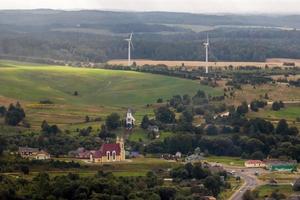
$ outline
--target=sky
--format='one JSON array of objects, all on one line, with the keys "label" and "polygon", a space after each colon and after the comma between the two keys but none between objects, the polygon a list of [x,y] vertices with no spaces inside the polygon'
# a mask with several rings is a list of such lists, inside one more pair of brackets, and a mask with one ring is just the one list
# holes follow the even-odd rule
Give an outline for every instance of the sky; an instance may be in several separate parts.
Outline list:
[{"label": "sky", "polygon": [[74,10],[85,9],[108,10],[142,11],[162,11],[181,12],[204,13],[248,13],[275,14],[300,14],[300,0],[0,0],[0,9],[25,9],[48,8],[53,9]]}]

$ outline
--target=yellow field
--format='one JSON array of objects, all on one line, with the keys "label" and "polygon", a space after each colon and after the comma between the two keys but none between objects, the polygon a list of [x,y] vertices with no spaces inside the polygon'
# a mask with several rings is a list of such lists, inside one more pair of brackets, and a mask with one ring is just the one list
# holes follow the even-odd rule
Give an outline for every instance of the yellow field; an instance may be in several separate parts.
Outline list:
[{"label": "yellow field", "polygon": [[[283,62],[285,62],[288,60],[278,59],[270,59],[265,62],[210,62],[207,64],[211,67],[226,67],[230,66],[230,65],[234,67],[245,66],[251,66],[264,67],[267,65],[270,67],[283,67]],[[206,66],[206,62],[202,61],[176,61],[150,60],[137,59],[132,61],[139,65],[137,66],[142,66],[147,64],[152,65],[164,64],[165,65],[169,67],[180,67],[184,62],[184,66],[191,69],[200,67],[201,66]],[[113,65],[124,65],[126,66],[128,62],[126,59],[117,59],[115,60],[111,60],[107,62],[108,64]],[[300,65],[300,60],[296,61],[297,65]]]}]

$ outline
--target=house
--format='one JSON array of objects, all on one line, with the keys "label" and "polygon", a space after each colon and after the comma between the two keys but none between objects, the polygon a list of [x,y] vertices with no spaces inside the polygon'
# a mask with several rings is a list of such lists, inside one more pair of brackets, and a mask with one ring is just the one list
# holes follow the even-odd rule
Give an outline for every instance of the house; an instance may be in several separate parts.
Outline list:
[{"label": "house", "polygon": [[154,138],[158,139],[160,136],[159,131],[159,127],[155,125],[149,125],[147,129],[150,133],[152,133]]},{"label": "house", "polygon": [[125,120],[126,122],[126,127],[129,131],[130,130],[134,127],[135,119],[133,116],[131,109],[128,109]]},{"label": "house", "polygon": [[262,168],[266,167],[265,163],[263,161],[259,160],[248,160],[246,161],[245,162],[245,167],[250,168]]},{"label": "house", "polygon": [[21,147],[20,146],[18,152],[21,157],[24,158],[40,160],[46,160],[51,158],[50,154],[43,150],[41,150],[37,148]]},{"label": "house", "polygon": [[180,152],[176,152],[175,157],[177,158],[181,158],[182,157],[182,153]]},{"label": "house", "polygon": [[107,143],[102,145],[99,150],[94,151],[90,151],[89,158],[90,162],[99,163],[117,162],[126,160],[125,159],[125,154],[124,143],[123,138],[121,138],[117,137],[116,143]]}]

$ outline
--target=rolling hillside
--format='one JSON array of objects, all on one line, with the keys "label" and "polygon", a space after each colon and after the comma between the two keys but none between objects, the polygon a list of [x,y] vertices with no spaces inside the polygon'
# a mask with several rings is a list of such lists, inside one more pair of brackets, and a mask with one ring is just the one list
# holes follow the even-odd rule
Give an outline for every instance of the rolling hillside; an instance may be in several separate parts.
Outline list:
[{"label": "rolling hillside", "polygon": [[[121,71],[114,71],[98,69],[90,69],[76,68],[57,66],[34,66],[1,62],[0,66],[0,95],[18,100],[23,100],[37,102],[44,99],[49,99],[55,103],[66,104],[80,104],[104,106],[127,106],[144,105],[148,103],[153,103],[160,97],[165,99],[177,94],[184,94],[186,93],[193,94],[199,89],[205,90],[211,94],[217,94],[217,91],[213,90],[209,87],[201,86],[197,82],[188,80],[158,75],[147,74],[135,72]],[[79,95],[74,97],[74,91],[78,91]]]},{"label": "rolling hillside", "polygon": [[[188,94],[193,95],[197,90],[201,89],[213,95],[221,94],[221,91],[204,86],[195,81],[165,76],[126,71],[117,71],[98,69],[74,68],[70,67],[38,65],[36,64],[0,61],[0,105],[7,104],[13,102],[20,101],[25,107],[28,119],[33,125],[40,126],[41,121],[45,119],[51,123],[63,124],[72,124],[84,121],[84,117],[87,115],[94,117],[99,116],[105,116],[112,112],[125,112],[129,106],[137,110],[136,117],[140,119],[142,115],[153,111],[154,107],[147,107],[146,104],[153,104],[159,98],[167,99],[176,94]],[[54,104],[47,105],[39,104],[40,100],[51,100]],[[74,96],[74,91],[78,91],[78,96]]]}]

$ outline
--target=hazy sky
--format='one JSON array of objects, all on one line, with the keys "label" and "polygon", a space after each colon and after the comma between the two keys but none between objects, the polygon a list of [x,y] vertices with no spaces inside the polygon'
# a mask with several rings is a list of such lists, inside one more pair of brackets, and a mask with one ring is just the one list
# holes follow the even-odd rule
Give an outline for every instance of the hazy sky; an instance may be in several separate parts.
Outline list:
[{"label": "hazy sky", "polygon": [[207,13],[249,13],[289,13],[300,14],[300,0],[0,0],[0,9],[26,9],[41,8],[64,9],[88,9],[119,10],[142,11],[177,11],[184,12]]}]

